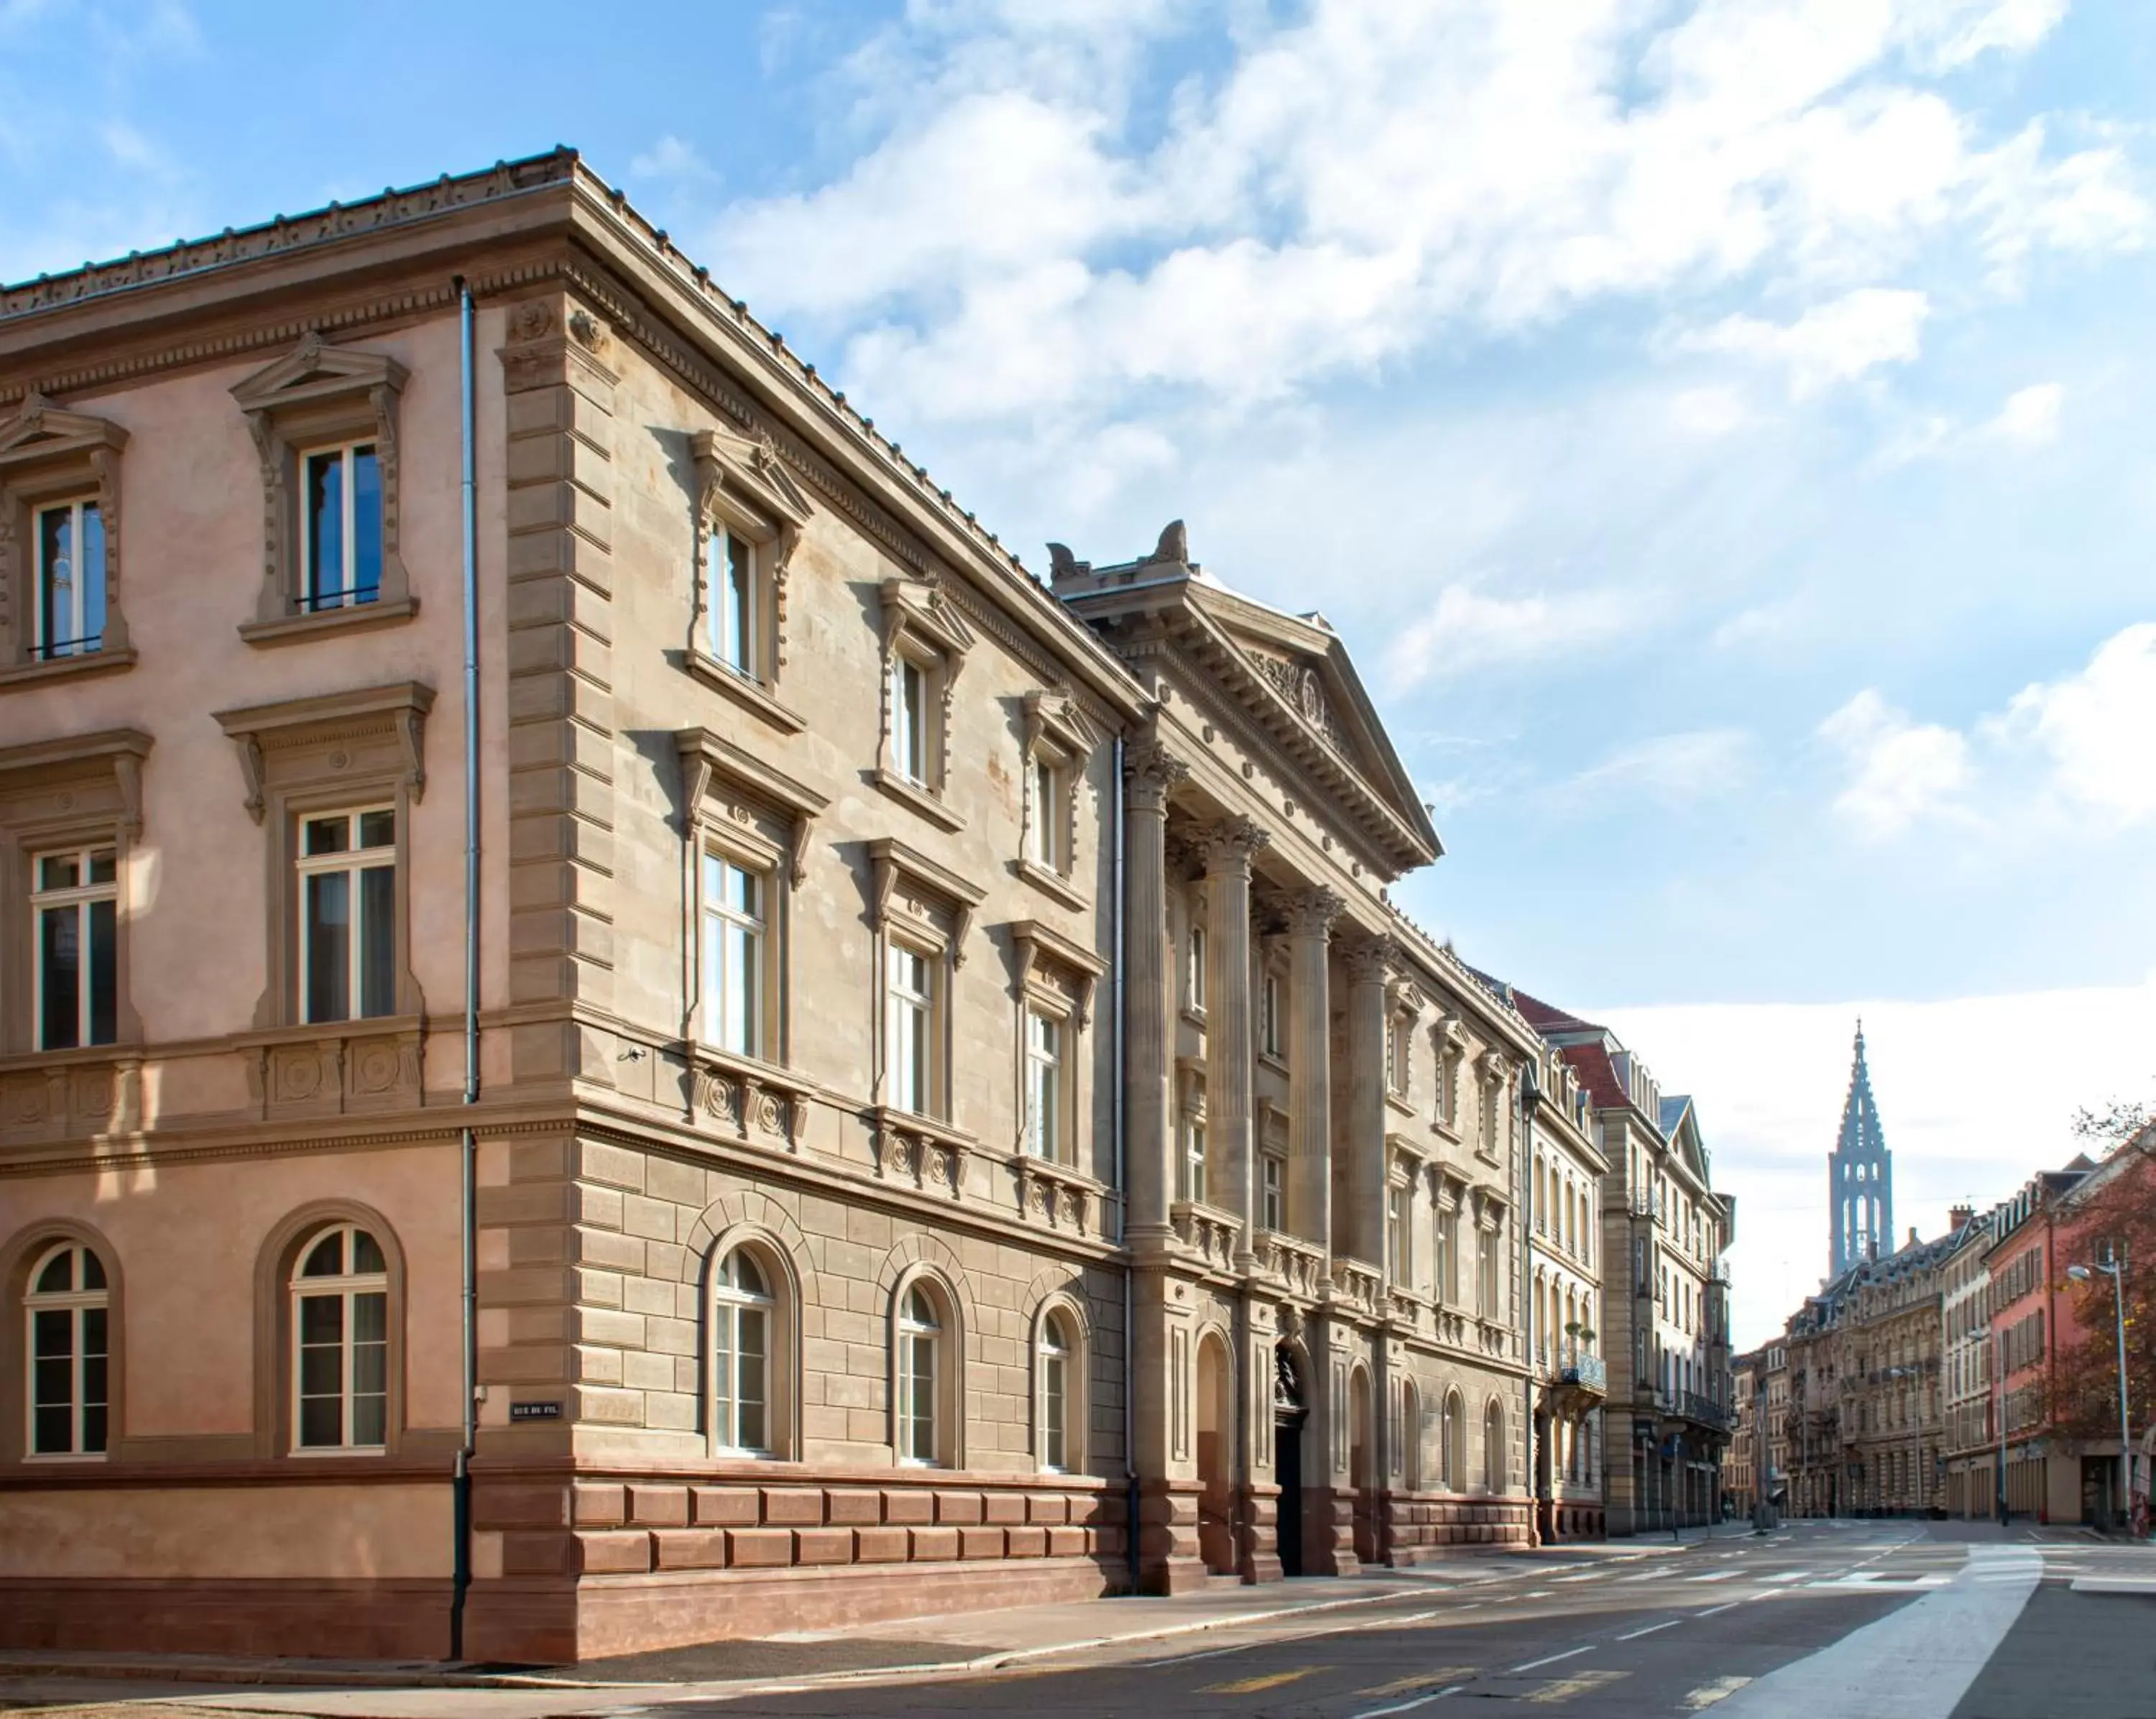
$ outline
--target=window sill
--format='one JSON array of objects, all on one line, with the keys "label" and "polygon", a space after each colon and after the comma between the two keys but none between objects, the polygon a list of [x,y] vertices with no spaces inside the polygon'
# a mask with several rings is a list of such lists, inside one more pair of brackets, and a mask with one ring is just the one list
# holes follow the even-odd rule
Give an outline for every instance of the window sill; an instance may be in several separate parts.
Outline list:
[{"label": "window sill", "polygon": [[1283,1075],[1288,1075],[1292,1073],[1285,1055],[1278,1052],[1260,1049],[1258,1054],[1258,1060],[1261,1065]]},{"label": "window sill", "polygon": [[1389,1090],[1386,1095],[1386,1105],[1396,1113],[1412,1119],[1416,1117],[1418,1113],[1411,1101],[1399,1091]]},{"label": "window sill", "polygon": [[137,654],[131,649],[90,652],[46,660],[25,662],[0,670],[0,692],[32,688],[72,679],[125,670],[135,664]]},{"label": "window sill", "polygon": [[879,767],[873,773],[872,780],[881,791],[943,829],[954,833],[965,829],[967,819],[944,803],[936,793],[887,768]]},{"label": "window sill", "polygon": [[1060,874],[1033,860],[1023,859],[1017,862],[1018,875],[1037,890],[1071,911],[1084,911],[1091,906],[1090,900]]},{"label": "window sill", "polygon": [[680,665],[685,672],[704,685],[724,695],[781,733],[791,734],[801,731],[806,726],[804,719],[775,698],[763,685],[700,649],[692,648],[680,653]]},{"label": "window sill", "polygon": [[374,629],[404,623],[416,615],[419,600],[409,597],[278,618],[275,620],[244,622],[236,629],[244,641],[259,649],[302,642],[318,637]]}]

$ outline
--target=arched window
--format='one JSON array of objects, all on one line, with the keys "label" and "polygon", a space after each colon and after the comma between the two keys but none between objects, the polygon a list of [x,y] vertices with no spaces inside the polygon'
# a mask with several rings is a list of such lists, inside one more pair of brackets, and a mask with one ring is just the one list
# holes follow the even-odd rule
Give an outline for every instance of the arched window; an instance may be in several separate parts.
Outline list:
[{"label": "arched window", "polygon": [[293,1443],[300,1450],[381,1450],[387,1441],[388,1362],[388,1271],[382,1248],[370,1231],[346,1222],[322,1232],[303,1248],[293,1280]]},{"label": "arched window", "polygon": [[105,1454],[108,1442],[109,1291],[103,1264],[95,1251],[80,1243],[63,1243],[45,1254],[32,1270],[27,1298],[28,1454],[38,1456],[93,1456]]},{"label": "arched window", "polygon": [[1486,1407],[1485,1419],[1485,1488],[1491,1494],[1502,1493],[1507,1486],[1507,1455],[1505,1448],[1505,1419],[1502,1405],[1493,1398]]},{"label": "arched window", "polygon": [[1081,1466],[1084,1461],[1082,1429],[1083,1407],[1078,1344],[1069,1314],[1059,1309],[1048,1311],[1040,1321],[1037,1343],[1039,1391],[1040,1464],[1045,1471],[1066,1472]]},{"label": "arched window", "polygon": [[1456,1492],[1465,1490],[1464,1407],[1458,1391],[1448,1392],[1441,1410],[1440,1446],[1442,1485],[1446,1491]]},{"label": "arched window", "polygon": [[721,1260],[712,1276],[712,1438],[716,1449],[728,1452],[767,1455],[776,1449],[773,1423],[772,1359],[774,1347],[775,1301],[767,1275],[747,1248],[736,1247]]},{"label": "arched window", "polygon": [[901,1461],[929,1465],[943,1461],[944,1323],[940,1299],[927,1282],[916,1282],[905,1291],[900,1301],[897,1321],[897,1444]]}]

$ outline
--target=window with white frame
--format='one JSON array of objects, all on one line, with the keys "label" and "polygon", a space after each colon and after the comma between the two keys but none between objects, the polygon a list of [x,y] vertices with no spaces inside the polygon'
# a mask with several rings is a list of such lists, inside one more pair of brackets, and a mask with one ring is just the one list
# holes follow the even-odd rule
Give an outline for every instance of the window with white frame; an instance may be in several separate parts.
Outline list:
[{"label": "window with white frame", "polygon": [[929,705],[929,671],[921,661],[901,651],[893,654],[891,672],[891,767],[903,780],[917,786],[929,785],[932,767]]},{"label": "window with white frame", "polygon": [[704,1035],[721,1049],[747,1056],[766,1056],[767,980],[773,881],[764,871],[747,867],[725,854],[706,853],[702,879]]},{"label": "window with white frame", "polygon": [[112,1044],[118,1034],[118,886],[116,849],[107,845],[40,854],[33,859],[31,904],[34,946],[33,1005],[38,1049],[51,1050]]},{"label": "window with white frame", "polygon": [[1034,865],[1057,874],[1066,872],[1070,866],[1066,823],[1065,762],[1058,755],[1037,747],[1029,772],[1029,820],[1027,856]]},{"label": "window with white frame", "polygon": [[1477,1228],[1477,1316],[1491,1321],[1498,1317],[1500,1253],[1496,1229]]},{"label": "window with white frame", "polygon": [[1411,1190],[1407,1185],[1399,1185],[1389,1190],[1387,1210],[1387,1260],[1389,1277],[1396,1286],[1409,1287],[1411,1275],[1409,1247],[1410,1232]]},{"label": "window with white frame", "polygon": [[1385,1045],[1385,1075],[1387,1089],[1393,1096],[1404,1097],[1409,1090],[1411,1081],[1411,1045],[1414,1022],[1413,1014],[1404,1011],[1389,1018]]},{"label": "window with white frame", "polygon": [[1262,975],[1259,1002],[1260,1049],[1263,1055],[1277,1060],[1284,1057],[1284,1021],[1285,981],[1281,974],[1268,970]]},{"label": "window with white frame", "polygon": [[714,1443],[721,1451],[767,1455],[773,1449],[771,1420],[772,1357],[775,1303],[767,1275],[748,1249],[737,1246],[721,1260],[712,1276],[712,1427]]},{"label": "window with white frame", "polygon": [[916,1114],[927,1115],[933,1106],[937,965],[934,957],[895,940],[889,947],[886,1003],[886,1064],[890,1104],[896,1108]]},{"label": "window with white frame", "polygon": [[315,612],[372,603],[380,597],[382,575],[382,493],[381,468],[375,443],[369,441],[307,451],[299,456],[302,489],[300,605],[304,611]]},{"label": "window with white frame", "polygon": [[[1207,969],[1207,936],[1204,924],[1194,923],[1189,928],[1187,939],[1184,982],[1185,1007],[1193,1013],[1202,1014],[1206,1008]],[[1201,904],[1194,908],[1194,913],[1204,911]]]},{"label": "window with white frame", "polygon": [[1040,1464],[1045,1470],[1066,1473],[1074,1466],[1077,1454],[1073,1433],[1074,1413],[1077,1407],[1073,1374],[1076,1350],[1065,1313],[1051,1311],[1040,1322],[1037,1357],[1040,1383]]},{"label": "window with white frame", "polygon": [[928,1465],[942,1461],[940,1439],[942,1321],[937,1299],[926,1285],[916,1284],[906,1291],[900,1306],[897,1337],[898,1386],[897,1409],[899,1454],[901,1462]]},{"label": "window with white frame", "polygon": [[380,1450],[387,1441],[389,1361],[388,1290],[386,1256],[373,1234],[352,1224],[340,1224],[323,1232],[305,1248],[292,1281],[293,1442],[297,1450]]},{"label": "window with white frame", "polygon": [[109,1432],[109,1290],[103,1263],[93,1249],[67,1242],[46,1253],[32,1270],[26,1299],[28,1453],[38,1457],[96,1457],[107,1452]]},{"label": "window with white frame", "polygon": [[706,532],[705,562],[711,588],[706,646],[711,657],[724,666],[752,680],[761,680],[760,598],[757,544],[713,520]]},{"label": "window with white frame", "polygon": [[1178,1181],[1179,1198],[1201,1203],[1207,1198],[1208,1182],[1206,1116],[1203,1080],[1196,1076],[1186,1076],[1181,1127],[1182,1142]]},{"label": "window with white frame", "polygon": [[107,573],[105,530],[99,501],[80,498],[35,509],[33,525],[35,554],[35,619],[32,654],[39,660],[52,660],[101,649],[105,629]]},{"label": "window with white frame", "polygon": [[1458,1275],[1460,1236],[1459,1210],[1456,1204],[1441,1208],[1435,1228],[1435,1271],[1433,1286],[1435,1296],[1444,1304],[1457,1306],[1460,1301]]},{"label": "window with white frame", "polygon": [[1066,1053],[1067,1024],[1036,1006],[1024,1009],[1025,1116],[1026,1151],[1036,1157],[1060,1162],[1067,1157],[1065,1113],[1065,1060]]},{"label": "window with white frame", "polygon": [[1285,1232],[1285,1162],[1277,1154],[1265,1153],[1260,1158],[1260,1226],[1273,1232]]},{"label": "window with white frame", "polygon": [[300,884],[299,992],[303,1020],[321,1023],[391,1015],[395,1012],[397,984],[397,870],[395,809],[388,805],[301,818],[297,866]]}]

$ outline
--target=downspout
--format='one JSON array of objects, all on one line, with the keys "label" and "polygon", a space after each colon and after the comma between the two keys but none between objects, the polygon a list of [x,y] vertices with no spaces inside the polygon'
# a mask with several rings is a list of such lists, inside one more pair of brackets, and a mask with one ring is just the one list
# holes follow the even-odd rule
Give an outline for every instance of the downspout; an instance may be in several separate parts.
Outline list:
[{"label": "downspout", "polygon": [[1126,1100],[1127,922],[1126,894],[1126,816],[1125,741],[1120,734],[1114,740],[1113,882],[1111,894],[1111,942],[1115,957],[1111,1003],[1112,1060],[1111,1124],[1115,1181],[1118,1194],[1117,1244],[1124,1252],[1123,1301],[1123,1439],[1126,1458],[1127,1550],[1131,1593],[1139,1592],[1139,1486],[1135,1457],[1135,1374],[1132,1267],[1127,1242],[1129,1190],[1127,1173]]},{"label": "downspout", "polygon": [[[464,1106],[475,1106],[480,1097],[480,793],[474,303],[469,284],[460,276],[456,282],[459,306],[463,656],[463,755],[465,835],[465,892]],[[461,1372],[462,1419],[453,1481],[453,1576],[449,1655],[453,1661],[464,1658],[465,1611],[472,1576],[472,1486],[470,1467],[475,1447],[477,1383],[476,1305],[476,1144],[475,1130],[467,1121],[460,1139]]]}]

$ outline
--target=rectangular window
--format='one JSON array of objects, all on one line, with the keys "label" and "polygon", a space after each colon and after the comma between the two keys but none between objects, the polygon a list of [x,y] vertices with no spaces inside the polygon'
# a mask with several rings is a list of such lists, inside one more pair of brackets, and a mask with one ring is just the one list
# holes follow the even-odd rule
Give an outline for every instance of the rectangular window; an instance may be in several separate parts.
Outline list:
[{"label": "rectangular window", "polygon": [[1385,1079],[1388,1090],[1394,1094],[1404,1096],[1409,1090],[1411,1024],[1407,1019],[1395,1019],[1388,1024],[1385,1047]]},{"label": "rectangular window", "polygon": [[33,862],[32,907],[34,931],[34,1011],[39,1049],[51,1050],[112,1044],[117,1036],[117,886],[115,849],[100,848],[38,855]]},{"label": "rectangular window", "polygon": [[894,656],[891,672],[893,767],[906,780],[924,786],[928,783],[929,768],[926,675],[919,664],[901,654]]},{"label": "rectangular window", "polygon": [[1284,986],[1281,977],[1276,973],[1267,972],[1263,976],[1260,997],[1260,1035],[1261,1054],[1277,1059],[1283,1055],[1283,1031],[1282,1010]]},{"label": "rectangular window", "polygon": [[1389,1190],[1387,1213],[1387,1251],[1389,1275],[1395,1285],[1407,1285],[1410,1275],[1408,1249],[1409,1231],[1410,1191],[1404,1187]]},{"label": "rectangular window", "polygon": [[300,608],[310,612],[375,602],[379,595],[382,568],[382,492],[376,444],[367,442],[307,453],[301,459],[304,514],[302,523]]},{"label": "rectangular window", "polygon": [[721,664],[751,679],[757,679],[755,566],[755,545],[715,525],[707,547],[707,567],[712,591],[709,620],[709,649]]},{"label": "rectangular window", "polygon": [[387,1016],[395,1012],[396,813],[388,806],[303,818],[298,870],[300,889],[300,990],[304,1019],[312,1024]]},{"label": "rectangular window", "polygon": [[720,1048],[742,1055],[763,1055],[767,880],[719,855],[706,854],[704,863],[704,948],[705,1034]]},{"label": "rectangular window", "polygon": [[1030,770],[1032,816],[1029,857],[1040,866],[1061,873],[1066,867],[1062,768],[1055,760],[1036,754]]},{"label": "rectangular window", "polygon": [[1067,1404],[1066,1356],[1060,1352],[1045,1352],[1042,1358],[1043,1388],[1042,1420],[1044,1466],[1052,1470],[1063,1471],[1067,1465],[1066,1423]]},{"label": "rectangular window", "polygon": [[95,500],[80,500],[38,509],[35,519],[36,572],[34,656],[43,661],[92,652],[101,648],[106,614],[106,542],[100,509]]},{"label": "rectangular window", "polygon": [[1261,1157],[1261,1224],[1264,1229],[1277,1233],[1285,1231],[1284,1162],[1277,1157],[1268,1154]]},{"label": "rectangular window", "polygon": [[1025,1013],[1026,1150],[1035,1157],[1055,1161],[1063,1158],[1062,1087],[1063,1023],[1032,1008]]},{"label": "rectangular window", "polygon": [[1207,958],[1206,934],[1204,926],[1194,925],[1188,933],[1185,978],[1186,991],[1186,1007],[1194,1012],[1203,1013],[1206,1006]]},{"label": "rectangular window", "polygon": [[298,1444],[303,1448],[377,1448],[385,1443],[387,1416],[387,1296],[379,1291],[309,1295],[299,1298]]},{"label": "rectangular window", "polygon": [[933,1333],[910,1332],[902,1337],[901,1426],[903,1458],[914,1463],[932,1464],[937,1460],[935,1430],[936,1375],[936,1337]]},{"label": "rectangular window", "polygon": [[31,1315],[31,1455],[92,1455],[105,1451],[107,1432],[107,1308],[94,1306],[35,1308]]},{"label": "rectangular window", "polygon": [[931,1076],[932,979],[929,957],[896,943],[890,949],[887,987],[887,1054],[891,1103],[896,1109],[927,1115],[932,1097]]},{"label": "rectangular window", "polygon": [[1182,1197],[1188,1201],[1203,1203],[1206,1197],[1207,1178],[1205,1125],[1202,1117],[1194,1114],[1186,1116],[1183,1126],[1184,1142],[1181,1183]]}]

